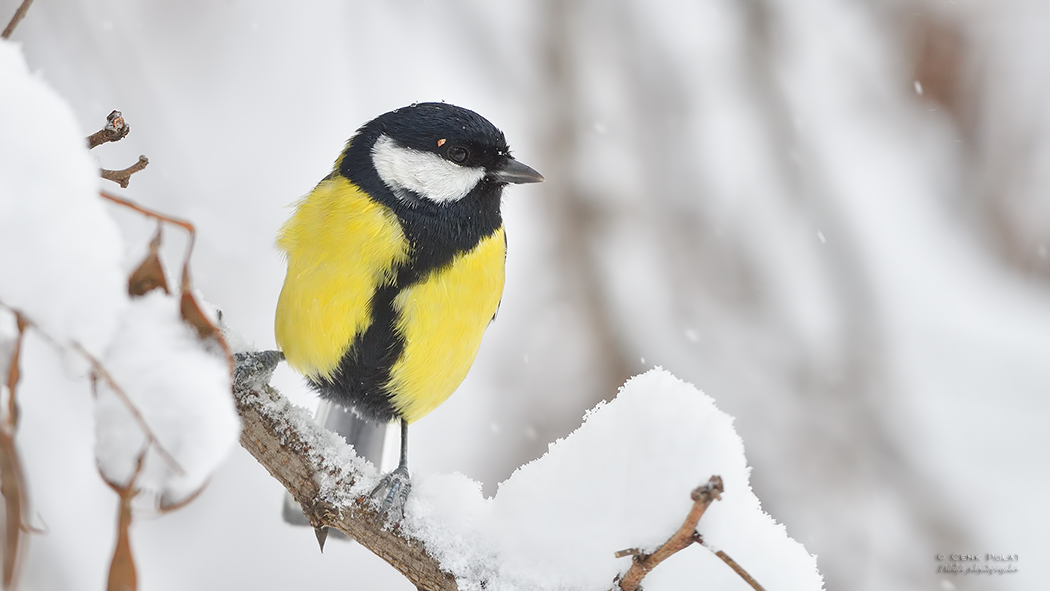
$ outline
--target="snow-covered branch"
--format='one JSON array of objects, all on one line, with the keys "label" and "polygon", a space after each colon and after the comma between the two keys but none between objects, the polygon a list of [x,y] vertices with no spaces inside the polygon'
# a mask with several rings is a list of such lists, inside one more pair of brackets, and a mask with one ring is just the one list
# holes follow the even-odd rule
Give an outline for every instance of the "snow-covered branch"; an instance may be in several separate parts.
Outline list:
[{"label": "snow-covered branch", "polygon": [[[367,498],[378,474],[339,437],[316,425],[309,411],[294,406],[266,383],[279,353],[239,354],[234,393],[243,424],[241,443],[298,501],[312,526],[338,528],[387,561],[422,590],[601,589],[616,581],[634,589],[643,576],[652,574],[652,588],[674,588],[678,582],[699,580],[726,588],[757,587],[714,548],[707,548],[723,561],[711,561],[709,552],[698,551],[687,560],[672,561],[652,571],[667,556],[706,539],[738,557],[758,579],[777,583],[772,589],[820,590],[821,582],[813,558],[762,510],[749,488],[741,445],[728,416],[716,409],[708,397],[659,369],[630,380],[612,403],[598,405],[574,434],[553,444],[546,455],[518,469],[491,499],[482,497],[479,485],[460,475],[413,474],[416,484],[399,527],[386,528]],[[725,475],[694,490],[691,501],[688,494],[700,471]],[[629,570],[614,550],[632,545],[633,565]],[[723,500],[698,523],[708,505],[718,497]]]},{"label": "snow-covered branch", "polygon": [[458,589],[455,579],[441,569],[438,561],[429,555],[421,543],[406,536],[398,529],[387,528],[369,502],[359,500],[375,479],[375,469],[355,455],[351,447],[338,437],[318,426],[304,409],[293,406],[282,394],[265,384],[248,387],[239,382],[234,388],[237,408],[242,420],[241,444],[284,486],[301,505],[306,516],[314,527],[332,527],[347,534],[394,566],[419,588],[435,591],[449,591]]}]

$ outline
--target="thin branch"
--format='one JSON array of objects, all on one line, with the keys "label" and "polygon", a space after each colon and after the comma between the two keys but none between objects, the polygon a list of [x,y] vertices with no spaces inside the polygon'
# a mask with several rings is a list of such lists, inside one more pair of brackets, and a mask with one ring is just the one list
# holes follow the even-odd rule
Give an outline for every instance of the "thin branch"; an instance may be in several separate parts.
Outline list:
[{"label": "thin branch", "polygon": [[619,588],[623,591],[635,591],[639,588],[641,580],[658,565],[672,555],[698,541],[696,533],[697,523],[711,503],[719,498],[724,489],[722,479],[718,476],[712,476],[707,483],[692,491],[691,497],[694,503],[681,527],[663,544],[651,554],[646,554],[637,549],[622,550],[616,553],[616,557],[633,556],[632,565],[624,575],[618,579]]},{"label": "thin branch", "polygon": [[4,589],[13,589],[19,573],[23,555],[25,535],[24,516],[27,506],[27,497],[24,476],[14,439],[14,433],[5,429],[0,432],[0,492],[3,496],[6,518],[3,547],[3,558],[2,581]]},{"label": "thin branch", "polygon": [[188,232],[189,238],[183,263],[180,284],[181,297],[180,302],[180,313],[183,319],[197,330],[199,337],[203,340],[214,339],[224,354],[232,372],[234,367],[232,353],[220,330],[204,314],[192,293],[192,287],[191,276],[189,272],[189,263],[195,243],[196,233],[195,228],[192,223],[160,213],[140,205],[132,201],[100,190],[100,196],[119,205],[126,207],[148,217],[164,222],[179,226]]},{"label": "thin branch", "polygon": [[196,232],[193,223],[163,214],[140,205],[132,201],[112,194],[105,191],[100,191],[101,197],[117,204],[131,209],[145,216],[181,227],[189,233],[189,239],[183,264],[182,273],[182,282],[181,291],[186,292],[190,290],[188,269],[190,257],[195,243]]},{"label": "thin branch", "polygon": [[8,39],[25,16],[33,0],[24,0],[15,13],[7,26],[1,34],[0,32],[0,38],[4,39]]},{"label": "thin branch", "polygon": [[92,366],[94,374],[103,380],[125,405],[149,442],[154,445],[159,455],[180,475],[185,475],[185,472],[173,456],[165,449],[140,412],[128,396],[99,361],[78,343],[74,342],[73,346]]},{"label": "thin branch", "polygon": [[[304,416],[296,416],[296,410],[287,399],[270,386],[241,381],[235,383],[235,399],[243,424],[241,443],[292,495],[301,506],[306,517],[314,527],[330,527],[340,530],[396,568],[418,588],[430,591],[450,591],[459,590],[454,577],[441,569],[438,561],[429,555],[419,541],[407,537],[397,528],[383,528],[384,521],[367,498],[358,498],[356,502],[338,504],[330,500],[332,495],[321,495],[319,475],[330,473],[336,468],[317,455],[317,450],[334,445],[328,433]],[[362,476],[357,472],[348,472],[336,494],[348,494]]]},{"label": "thin branch", "polygon": [[16,402],[16,390],[20,375],[20,359],[25,333],[28,323],[19,312],[15,312],[18,332],[11,356],[7,378],[9,411],[0,430],[0,493],[3,497],[6,517],[3,548],[2,583],[4,589],[13,589],[19,574],[23,556],[25,532],[33,530],[26,525],[25,513],[28,507],[24,473],[15,442],[15,436],[18,420],[18,410]]},{"label": "thin branch", "polygon": [[144,155],[140,155],[137,163],[121,170],[116,170],[100,169],[100,174],[102,178],[117,183],[123,188],[127,188],[132,175],[144,169],[149,164],[149,160]]},{"label": "thin branch", "polygon": [[120,111],[114,110],[107,117],[107,123],[102,129],[87,137],[88,148],[92,149],[104,143],[118,141],[124,138],[130,131],[130,127],[124,119]]},{"label": "thin branch", "polygon": [[757,591],[765,591],[761,585],[734,560],[721,550],[717,550],[709,545],[701,539],[698,539],[697,542],[712,552],[721,559],[741,577],[746,582]]},{"label": "thin branch", "polygon": [[173,512],[183,508],[198,498],[207,487],[210,482],[210,478],[204,480],[201,486],[196,490],[177,502],[171,503],[162,495],[157,501],[157,512],[161,515]]},{"label": "thin branch", "polygon": [[[135,405],[108,372],[103,364],[92,355],[79,343],[74,341],[71,346],[87,360],[92,367],[94,374],[105,381],[114,392],[126,405],[129,411],[142,430],[148,441],[156,447],[159,455],[180,475],[185,475],[184,471],[175,459],[163,446]],[[62,348],[54,339],[15,309],[0,301],[0,307],[10,310],[17,315],[20,327],[33,328],[38,334],[57,347]]]},{"label": "thin branch", "polygon": [[21,351],[24,339],[25,331],[29,324],[20,313],[14,312],[16,320],[18,333],[14,346],[10,362],[7,379],[7,384],[9,392],[7,426],[8,430],[13,434],[18,423],[19,413],[15,395],[17,383],[20,381],[20,363]]}]

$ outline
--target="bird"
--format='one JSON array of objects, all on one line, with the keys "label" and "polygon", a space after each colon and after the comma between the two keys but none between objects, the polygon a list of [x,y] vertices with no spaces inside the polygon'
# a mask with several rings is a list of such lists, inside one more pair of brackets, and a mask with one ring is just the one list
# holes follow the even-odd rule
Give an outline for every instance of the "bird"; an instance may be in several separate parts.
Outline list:
[{"label": "bird", "polygon": [[[507,240],[501,210],[502,192],[507,185],[543,182],[543,175],[512,157],[504,133],[477,112],[443,102],[421,102],[387,112],[362,125],[347,142],[330,173],[296,204],[292,215],[279,231],[277,245],[287,261],[287,272],[275,312],[275,340],[287,363],[301,374],[320,398],[341,406],[372,423],[400,423],[401,443],[398,467],[382,478],[371,494],[382,516],[392,521],[402,519],[411,484],[408,466],[408,426],[441,405],[460,385],[474,361],[484,332],[498,312],[504,287]],[[325,532],[318,530],[318,541],[323,545]]]}]

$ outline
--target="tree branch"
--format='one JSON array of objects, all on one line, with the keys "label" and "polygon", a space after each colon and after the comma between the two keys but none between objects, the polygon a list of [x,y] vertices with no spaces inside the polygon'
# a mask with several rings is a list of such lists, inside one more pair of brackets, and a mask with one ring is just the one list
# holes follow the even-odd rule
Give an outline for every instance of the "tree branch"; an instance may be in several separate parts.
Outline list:
[{"label": "tree branch", "polygon": [[694,504],[682,525],[669,539],[649,555],[636,547],[615,552],[616,559],[633,555],[633,562],[628,571],[614,580],[621,591],[635,591],[640,589],[641,580],[658,565],[675,553],[697,543],[709,550],[722,560],[756,591],[764,591],[763,587],[726,553],[705,543],[702,537],[696,530],[699,520],[713,501],[719,499],[724,491],[723,480],[717,475],[711,477],[707,483],[692,491],[691,496]]},{"label": "tree branch", "polygon": [[4,39],[8,39],[25,16],[33,0],[24,0],[15,13],[9,23],[0,35],[0,38]]},{"label": "tree branch", "polygon": [[763,587],[733,559],[727,555],[724,551],[713,548],[701,539],[698,542],[713,553],[727,564],[731,568],[756,591],[765,591]]},{"label": "tree branch", "polygon": [[672,555],[700,540],[696,531],[697,523],[711,503],[719,498],[724,489],[722,479],[718,476],[712,476],[707,483],[694,490],[691,495],[694,504],[682,525],[669,539],[651,554],[646,554],[635,548],[620,551],[616,553],[616,557],[633,556],[632,565],[618,581],[619,589],[623,591],[635,591],[639,589],[641,580],[653,569]]},{"label": "tree branch", "polygon": [[[314,527],[330,527],[340,530],[385,560],[410,580],[417,588],[429,591],[448,591],[459,590],[454,576],[442,571],[437,560],[430,556],[419,541],[406,537],[396,526],[392,529],[385,528],[381,517],[367,497],[360,497],[352,492],[363,476],[348,466],[338,466],[315,451],[333,446],[332,435],[316,425],[306,412],[293,406],[284,396],[268,385],[235,380],[235,399],[243,424],[241,443],[292,495],[301,506],[306,517]],[[335,490],[322,490],[321,481],[340,474]],[[340,440],[337,445],[348,446]]]},{"label": "tree branch", "polygon": [[123,188],[127,188],[133,174],[142,170],[149,164],[149,160],[144,155],[140,155],[137,163],[121,170],[116,170],[100,169],[100,173],[102,178],[118,183]]},{"label": "tree branch", "polygon": [[104,199],[133,210],[147,217],[163,222],[179,226],[188,232],[189,238],[182,268],[182,283],[179,289],[184,292],[191,291],[188,268],[191,255],[195,244],[196,232],[195,227],[190,222],[161,213],[138,204],[130,200],[109,193],[105,191],[100,191],[100,196]]},{"label": "tree branch", "polygon": [[[100,130],[92,134],[86,138],[88,148],[92,149],[104,143],[119,141],[129,134],[130,129],[120,111],[114,110],[107,117],[107,124]],[[100,174],[102,178],[118,183],[123,188],[127,188],[133,174],[142,170],[149,164],[149,160],[144,155],[140,155],[136,163],[122,170],[116,170],[100,169]]]},{"label": "tree branch", "polygon": [[5,518],[3,544],[2,575],[2,588],[7,589],[15,588],[25,549],[26,514],[28,507],[28,503],[24,473],[15,440],[19,414],[16,399],[17,385],[20,379],[20,359],[27,323],[20,313],[15,312],[18,333],[12,351],[6,382],[8,389],[8,412],[0,426],[0,493],[3,497]]},{"label": "tree branch", "polygon": [[120,111],[114,110],[107,117],[107,123],[102,129],[87,137],[88,148],[92,149],[104,143],[118,141],[124,138],[130,131],[130,126],[127,125]]},{"label": "tree branch", "polygon": [[[85,358],[92,367],[93,374],[106,383],[110,389],[122,402],[142,431],[148,442],[153,445],[157,452],[173,470],[180,475],[184,475],[185,471],[170,452],[162,445],[159,439],[153,431],[144,417],[124,390],[114,379],[102,363],[77,342],[73,342],[72,347]],[[93,381],[91,385],[95,386],[97,382]]]}]

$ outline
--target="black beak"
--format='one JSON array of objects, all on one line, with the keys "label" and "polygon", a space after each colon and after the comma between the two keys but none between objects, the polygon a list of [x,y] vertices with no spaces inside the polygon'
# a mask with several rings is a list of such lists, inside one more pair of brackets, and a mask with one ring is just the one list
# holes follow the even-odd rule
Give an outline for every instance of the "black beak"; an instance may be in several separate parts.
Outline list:
[{"label": "black beak", "polygon": [[494,169],[489,171],[488,178],[496,182],[517,184],[541,182],[545,179],[542,175],[530,167],[508,156],[499,166]]}]

